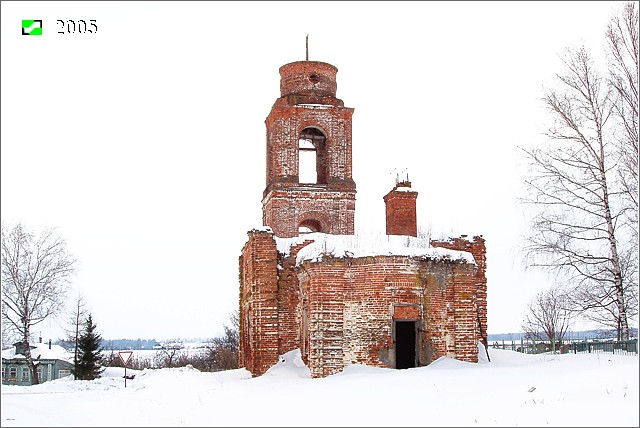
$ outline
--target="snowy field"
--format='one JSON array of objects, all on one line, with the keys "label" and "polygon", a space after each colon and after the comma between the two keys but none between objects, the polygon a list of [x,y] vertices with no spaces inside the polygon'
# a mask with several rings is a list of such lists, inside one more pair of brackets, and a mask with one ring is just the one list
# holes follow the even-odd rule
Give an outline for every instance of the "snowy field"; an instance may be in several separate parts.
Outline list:
[{"label": "snowy field", "polygon": [[527,355],[505,350],[489,349],[491,362],[487,362],[482,349],[478,365],[443,357],[426,367],[398,370],[352,365],[340,373],[323,379],[311,379],[296,350],[286,354],[265,375],[254,378],[244,369],[213,373],[201,372],[189,367],[126,372],[137,375],[124,386],[123,369],[108,368],[101,379],[93,381],[56,380],[32,387],[1,386],[1,426],[318,426],[639,426],[639,356],[601,354]]},{"label": "snowy field", "polygon": [[[201,342],[190,342],[183,344],[183,349],[178,350],[177,354],[182,355],[196,356],[197,355],[206,352],[205,346],[208,344]],[[123,349],[125,351],[132,351],[132,358],[141,361],[149,361],[153,362],[158,355],[162,355],[162,351],[158,349],[131,350]],[[103,349],[103,354],[108,354],[112,352],[117,355],[120,350],[118,349]]]}]

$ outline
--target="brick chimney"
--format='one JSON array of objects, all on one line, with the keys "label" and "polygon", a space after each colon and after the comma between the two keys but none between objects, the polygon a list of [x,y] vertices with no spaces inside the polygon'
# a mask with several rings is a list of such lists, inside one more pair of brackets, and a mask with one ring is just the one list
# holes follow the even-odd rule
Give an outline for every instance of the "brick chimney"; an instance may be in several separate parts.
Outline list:
[{"label": "brick chimney", "polygon": [[386,235],[404,235],[417,237],[417,227],[416,204],[418,193],[411,189],[411,182],[404,180],[396,183],[395,187],[383,198],[386,206]]}]

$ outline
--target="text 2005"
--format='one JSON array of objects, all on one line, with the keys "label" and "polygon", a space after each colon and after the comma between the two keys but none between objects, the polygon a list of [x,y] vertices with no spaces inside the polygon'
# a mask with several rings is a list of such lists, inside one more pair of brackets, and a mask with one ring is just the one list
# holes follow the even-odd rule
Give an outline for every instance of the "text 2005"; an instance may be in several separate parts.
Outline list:
[{"label": "text 2005", "polygon": [[95,19],[88,20],[62,20],[58,19],[56,22],[60,29],[59,28],[58,34],[76,34],[93,33],[97,33],[98,28],[97,23]]}]

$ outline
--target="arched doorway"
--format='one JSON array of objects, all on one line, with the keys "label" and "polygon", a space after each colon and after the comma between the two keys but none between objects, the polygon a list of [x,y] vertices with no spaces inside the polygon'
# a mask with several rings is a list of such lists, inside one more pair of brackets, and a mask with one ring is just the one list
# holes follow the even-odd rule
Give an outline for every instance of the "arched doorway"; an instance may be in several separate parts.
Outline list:
[{"label": "arched doorway", "polygon": [[310,219],[304,221],[299,225],[298,232],[300,234],[319,232],[322,232],[322,228],[319,222],[315,220]]}]

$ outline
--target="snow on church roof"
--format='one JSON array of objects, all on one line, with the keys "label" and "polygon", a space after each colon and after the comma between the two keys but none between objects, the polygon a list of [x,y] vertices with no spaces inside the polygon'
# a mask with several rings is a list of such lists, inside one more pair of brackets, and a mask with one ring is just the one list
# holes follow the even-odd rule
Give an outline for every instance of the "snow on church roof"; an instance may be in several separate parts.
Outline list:
[{"label": "snow on church roof", "polygon": [[330,254],[336,257],[361,257],[385,255],[394,256],[394,255],[416,257],[425,257],[440,260],[462,261],[466,263],[476,264],[472,254],[468,252],[432,247],[427,239],[408,236],[384,235],[333,235],[321,233],[311,233],[292,238],[279,238],[274,236],[277,246],[278,252],[286,255],[290,255],[290,249],[294,246],[310,240],[314,242],[300,250],[297,256],[296,265],[306,261],[320,261],[323,254]]}]

